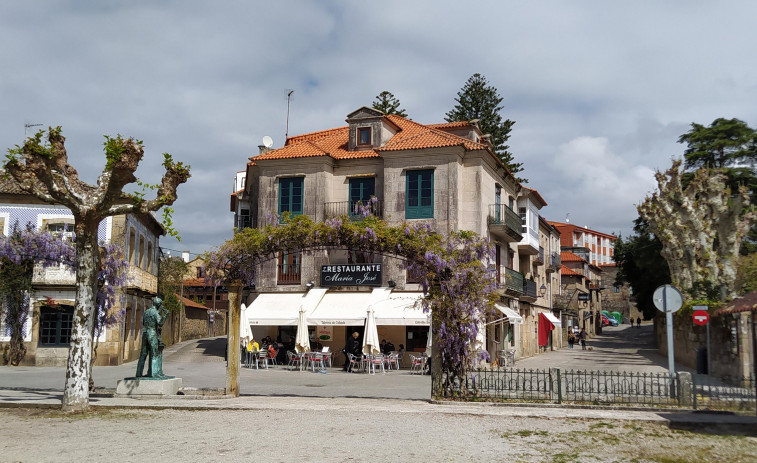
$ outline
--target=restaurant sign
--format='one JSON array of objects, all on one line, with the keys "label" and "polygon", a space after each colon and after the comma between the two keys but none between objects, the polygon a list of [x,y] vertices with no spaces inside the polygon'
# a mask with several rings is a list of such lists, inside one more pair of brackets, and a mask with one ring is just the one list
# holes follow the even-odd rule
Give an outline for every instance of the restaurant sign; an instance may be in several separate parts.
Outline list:
[{"label": "restaurant sign", "polygon": [[371,264],[355,264],[321,265],[321,287],[338,286],[381,286],[382,282],[382,264],[376,263]]}]

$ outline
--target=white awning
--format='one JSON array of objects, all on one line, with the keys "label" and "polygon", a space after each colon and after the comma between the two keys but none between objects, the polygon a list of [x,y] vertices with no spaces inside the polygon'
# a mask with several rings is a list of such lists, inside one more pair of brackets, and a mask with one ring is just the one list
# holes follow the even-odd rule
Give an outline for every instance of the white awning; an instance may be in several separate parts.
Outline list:
[{"label": "white awning", "polygon": [[300,307],[302,307],[308,312],[312,311],[317,305],[326,292],[326,289],[320,288],[314,288],[306,293],[297,292],[293,293],[284,292],[260,294],[250,305],[246,312],[249,324],[252,325],[296,326],[299,314]]},{"label": "white awning", "polygon": [[494,306],[507,317],[510,324],[523,324],[523,318],[514,310],[508,307],[501,304],[495,303]]},{"label": "white awning", "polygon": [[547,320],[548,320],[557,328],[561,328],[562,326],[561,321],[554,316],[551,312],[542,312],[542,316],[543,314]]},{"label": "white awning", "polygon": [[392,292],[388,298],[373,304],[376,323],[378,325],[399,325],[430,326],[430,313],[424,313],[419,301],[423,298],[423,293],[419,292],[400,292],[396,293]]},{"label": "white awning", "polygon": [[371,300],[372,293],[351,291],[349,292],[330,292],[326,293],[317,306],[312,312],[307,315],[308,324],[313,325],[325,325],[348,326],[363,325],[365,321],[367,312],[367,308]]}]

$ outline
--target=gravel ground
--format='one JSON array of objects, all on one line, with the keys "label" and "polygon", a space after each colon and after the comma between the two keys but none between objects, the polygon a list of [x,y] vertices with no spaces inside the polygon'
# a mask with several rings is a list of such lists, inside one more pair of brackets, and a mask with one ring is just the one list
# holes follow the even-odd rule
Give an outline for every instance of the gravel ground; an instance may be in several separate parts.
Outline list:
[{"label": "gravel ground", "polygon": [[621,419],[557,418],[502,415],[497,410],[477,412],[475,408],[409,404],[387,404],[382,400],[366,406],[359,402],[337,400],[314,406],[283,401],[279,406],[242,410],[197,410],[97,409],[83,415],[65,415],[54,409],[0,408],[0,460],[7,462],[24,462],[155,461],[209,462],[230,460],[279,462],[322,461],[326,462],[463,461],[557,462],[687,462],[757,462],[757,437],[715,435],[671,430],[661,423]]}]

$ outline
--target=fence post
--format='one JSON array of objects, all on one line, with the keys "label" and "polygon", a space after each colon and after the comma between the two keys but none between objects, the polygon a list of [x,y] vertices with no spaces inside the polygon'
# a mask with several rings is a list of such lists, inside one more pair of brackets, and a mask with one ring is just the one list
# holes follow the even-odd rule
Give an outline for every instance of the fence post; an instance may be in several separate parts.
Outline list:
[{"label": "fence post", "polygon": [[[679,393],[679,405],[684,406],[692,406],[693,394],[695,393],[692,382],[692,377],[691,373],[687,372],[679,372],[677,373],[680,386]],[[671,379],[673,378],[671,375]]]},{"label": "fence post", "polygon": [[562,399],[561,395],[560,378],[560,368],[550,368],[549,371],[550,400],[555,401],[560,404]]}]

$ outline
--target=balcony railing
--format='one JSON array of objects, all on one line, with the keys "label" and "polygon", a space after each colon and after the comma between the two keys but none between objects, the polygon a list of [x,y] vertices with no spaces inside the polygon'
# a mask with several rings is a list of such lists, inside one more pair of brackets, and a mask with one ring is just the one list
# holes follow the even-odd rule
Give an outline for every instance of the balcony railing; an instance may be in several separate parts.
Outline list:
[{"label": "balcony railing", "polygon": [[533,302],[537,299],[537,293],[536,282],[531,280],[523,280],[523,293],[521,297],[523,299],[529,300]]},{"label": "balcony railing", "polygon": [[524,278],[521,273],[510,268],[505,268],[505,290],[508,294],[519,295],[523,294],[524,290]]},{"label": "balcony railing", "polygon": [[550,273],[559,270],[561,267],[561,255],[557,252],[553,252],[550,256],[549,263],[546,269],[546,271]]},{"label": "balcony railing", "polygon": [[488,223],[489,227],[492,232],[497,232],[510,241],[520,241],[522,238],[522,222],[520,216],[505,204],[494,204],[489,206]]},{"label": "balcony railing", "polygon": [[290,264],[278,265],[277,276],[277,282],[279,285],[292,284],[300,284],[301,278],[301,272],[300,263]]},{"label": "balcony railing", "polygon": [[370,200],[368,201],[353,201],[331,202],[325,203],[325,216],[328,218],[343,216],[347,216],[352,220],[359,220],[363,218],[365,213],[381,218],[383,215],[383,201],[379,200]]},{"label": "balcony railing", "polygon": [[545,256],[544,257],[545,252],[543,247],[539,247],[539,251],[537,255],[536,255],[534,259],[534,263],[537,265],[543,265]]},{"label": "balcony railing", "polygon": [[157,276],[154,275],[138,267],[129,265],[127,272],[127,279],[126,288],[134,288],[152,294],[157,294]]},{"label": "balcony railing", "polygon": [[32,282],[35,284],[60,285],[73,285],[76,281],[75,271],[67,266],[61,264],[43,268],[42,264],[35,264],[33,271],[33,275]]},{"label": "balcony railing", "polygon": [[594,281],[589,283],[589,289],[592,290],[601,290],[605,289],[605,286],[602,280],[596,280]]}]

